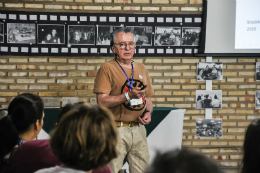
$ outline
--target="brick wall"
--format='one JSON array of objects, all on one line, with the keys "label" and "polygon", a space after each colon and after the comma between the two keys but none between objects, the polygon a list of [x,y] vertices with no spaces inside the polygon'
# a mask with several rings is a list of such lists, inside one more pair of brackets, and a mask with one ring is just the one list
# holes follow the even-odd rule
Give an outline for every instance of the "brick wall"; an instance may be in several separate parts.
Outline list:
[{"label": "brick wall", "polygon": [[[152,99],[155,107],[161,107],[165,106],[170,107],[174,106],[187,109],[185,116],[183,134],[183,147],[189,147],[199,151],[218,161],[220,165],[236,167],[240,166],[242,155],[241,148],[248,123],[254,118],[259,116],[259,111],[255,110],[254,105],[254,100],[255,90],[260,88],[255,81],[254,77],[255,73],[255,64],[259,59],[250,57],[236,58],[238,57],[228,58],[223,57],[213,58],[213,62],[223,62],[224,68],[224,76],[222,81],[214,81],[211,89],[216,89],[223,90],[223,109],[219,110],[213,110],[213,118],[223,118],[223,137],[218,139],[214,138],[196,138],[195,133],[195,118],[204,118],[205,110],[195,110],[195,94],[196,90],[205,90],[205,82],[196,82],[196,62],[205,62],[205,57],[169,57],[165,58],[161,57],[135,57],[135,61],[144,63],[149,72],[156,95]],[[91,102],[95,101],[95,96],[92,92],[94,79],[97,71],[101,64],[114,57],[48,57],[44,56],[34,57],[4,56],[0,56],[0,104],[1,108],[6,108],[12,98],[18,94],[25,92],[29,92],[37,94],[41,96],[52,96],[56,97],[71,96],[75,96],[83,98],[87,102]],[[0,9],[5,10],[69,12],[73,13],[77,12],[98,13],[134,13],[202,14],[202,0],[0,0]]]}]

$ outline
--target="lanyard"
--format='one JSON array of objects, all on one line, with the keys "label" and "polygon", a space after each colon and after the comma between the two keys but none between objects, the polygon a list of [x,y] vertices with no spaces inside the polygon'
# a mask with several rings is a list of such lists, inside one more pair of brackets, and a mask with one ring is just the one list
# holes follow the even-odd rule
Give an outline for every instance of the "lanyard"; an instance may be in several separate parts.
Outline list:
[{"label": "lanyard", "polygon": [[130,83],[129,79],[126,73],[122,67],[117,60],[116,61],[121,68],[125,75],[127,79],[130,86],[130,89],[132,89],[133,85],[134,71],[133,67],[133,63],[131,63],[132,69],[132,83]]}]

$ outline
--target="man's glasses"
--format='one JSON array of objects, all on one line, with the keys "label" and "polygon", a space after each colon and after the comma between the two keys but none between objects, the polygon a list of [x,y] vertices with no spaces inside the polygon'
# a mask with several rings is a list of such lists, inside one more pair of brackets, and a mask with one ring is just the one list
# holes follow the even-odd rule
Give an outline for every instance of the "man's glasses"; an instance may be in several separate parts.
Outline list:
[{"label": "man's glasses", "polygon": [[[128,45],[124,42],[120,42],[122,43],[116,44],[114,45],[119,45],[120,49],[125,49],[127,46]],[[136,44],[135,42],[132,42],[128,43],[128,44],[130,48],[131,49],[135,48]]]}]

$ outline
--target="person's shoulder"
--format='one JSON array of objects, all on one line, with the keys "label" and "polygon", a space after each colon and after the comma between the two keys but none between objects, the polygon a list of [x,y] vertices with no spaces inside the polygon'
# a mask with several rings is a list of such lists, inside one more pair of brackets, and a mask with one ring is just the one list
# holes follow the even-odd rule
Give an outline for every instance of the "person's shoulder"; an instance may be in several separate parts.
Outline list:
[{"label": "person's shoulder", "polygon": [[49,144],[49,140],[47,139],[43,139],[45,140],[38,140],[28,141],[19,146],[19,148],[22,148],[23,150],[26,149],[32,150],[32,149],[41,147]]},{"label": "person's shoulder", "polygon": [[54,166],[56,167],[47,168],[36,171],[35,173],[51,173],[55,172],[56,173],[60,173],[58,172],[57,172],[57,168],[59,168],[59,166]]},{"label": "person's shoulder", "polygon": [[146,69],[146,68],[143,64],[138,62],[134,62],[136,67],[142,68]]},{"label": "person's shoulder", "polygon": [[115,60],[110,60],[106,62],[102,65],[101,66],[100,68],[107,69],[113,68],[115,65]]}]

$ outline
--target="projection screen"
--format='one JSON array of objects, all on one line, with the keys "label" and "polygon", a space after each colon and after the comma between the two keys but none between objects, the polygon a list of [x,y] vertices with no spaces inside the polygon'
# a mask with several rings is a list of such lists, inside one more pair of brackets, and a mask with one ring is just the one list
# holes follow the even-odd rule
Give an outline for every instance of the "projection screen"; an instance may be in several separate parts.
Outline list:
[{"label": "projection screen", "polygon": [[[236,10],[237,1],[251,3],[256,3],[255,5],[259,4],[260,0],[206,0],[206,7],[204,17],[206,16],[206,21],[204,18],[204,28],[204,36],[199,44],[204,48],[199,50],[199,54],[230,54],[253,54],[260,53],[260,39],[258,35],[260,32],[260,14],[260,10],[257,11],[257,13],[251,9],[252,5],[249,4],[248,7],[241,5],[237,6],[239,14],[243,12],[243,15],[238,15],[238,17],[247,14],[247,20],[252,21],[247,24],[240,20],[246,20],[239,18],[240,24],[238,26],[237,35],[236,34]],[[254,42],[253,47],[249,45],[243,47],[236,46],[235,50],[235,40],[239,40],[239,36],[243,36],[244,38],[240,38],[240,42],[245,43],[248,36],[246,34],[250,34],[250,38],[247,41]],[[248,27],[255,31],[247,31]],[[243,35],[241,35],[241,27],[243,27],[242,30]],[[256,14],[252,17],[251,13]],[[252,34],[255,34],[255,37],[252,37]],[[259,9],[260,5],[257,5],[258,9]],[[240,8],[241,6],[244,8]],[[253,38],[253,40],[249,40]],[[258,21],[259,19],[259,25]]]}]

